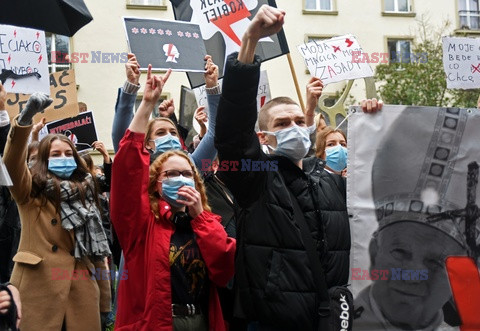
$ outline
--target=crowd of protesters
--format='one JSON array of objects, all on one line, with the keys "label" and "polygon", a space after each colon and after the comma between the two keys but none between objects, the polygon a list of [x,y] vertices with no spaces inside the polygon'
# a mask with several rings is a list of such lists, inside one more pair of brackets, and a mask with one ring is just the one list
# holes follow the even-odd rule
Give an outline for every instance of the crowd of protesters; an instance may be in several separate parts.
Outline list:
[{"label": "crowd of protesters", "polygon": [[[33,94],[20,114],[10,121],[5,110],[6,92],[0,84],[0,109],[1,113],[0,130],[0,150],[13,186],[0,188],[0,329],[45,330],[104,330],[114,320],[116,330],[315,330],[319,322],[317,311],[325,302],[319,301],[316,275],[306,242],[314,241],[327,288],[346,286],[349,279],[350,227],[346,204],[346,135],[340,130],[328,127],[321,116],[315,121],[315,111],[324,83],[314,77],[307,87],[307,107],[305,112],[289,97],[277,97],[265,104],[258,114],[259,131],[255,132],[260,61],[255,52],[257,41],[281,30],[286,13],[273,7],[262,6],[244,34],[240,51],[227,57],[223,86],[218,85],[218,68],[209,55],[205,59],[205,79],[209,114],[201,108],[195,114],[201,130],[190,147],[185,145],[187,130],[176,121],[173,100],[166,100],[159,105],[160,118],[150,118],[172,71],[162,76],[153,75],[149,66],[140,106],[135,111],[134,106],[139,89],[140,67],[134,54],[128,54],[125,84],[119,89],[112,129],[112,138],[115,154],[112,161],[103,142],[94,142],[93,147],[103,156],[103,165],[95,166],[90,155],[78,152],[71,140],[61,134],[49,134],[38,141],[38,132],[46,122],[33,123],[33,117],[49,106],[52,100],[40,93]],[[218,171],[218,164],[241,164],[248,161],[258,164],[263,171]],[[383,106],[374,99],[362,102],[364,112],[375,112]],[[313,141],[315,153],[306,159]],[[260,145],[267,145],[267,154]]]}]

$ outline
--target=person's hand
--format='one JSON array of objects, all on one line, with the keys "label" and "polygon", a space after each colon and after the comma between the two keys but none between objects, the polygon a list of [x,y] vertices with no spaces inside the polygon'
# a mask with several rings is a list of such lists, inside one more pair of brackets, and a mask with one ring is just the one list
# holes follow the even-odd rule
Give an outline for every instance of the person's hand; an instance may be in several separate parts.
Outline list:
[{"label": "person's hand", "polygon": [[324,85],[321,79],[320,79],[316,77],[312,77],[307,85],[306,89],[307,93],[306,112],[307,115],[315,115],[315,109],[317,106],[319,98],[321,97]]},{"label": "person's hand", "polygon": [[92,143],[93,150],[94,149],[95,149],[99,151],[102,155],[104,160],[104,163],[110,163],[110,157],[106,148],[103,142],[99,141],[96,141]]},{"label": "person's hand", "polygon": [[203,207],[200,193],[193,187],[184,185],[178,191],[178,195],[183,197],[185,199],[178,199],[177,202],[182,204],[188,207],[188,212],[191,217],[195,218],[203,212]]},{"label": "person's hand", "polygon": [[13,298],[13,300],[16,306],[17,312],[17,319],[16,326],[18,330],[20,323],[20,322],[22,315],[22,309],[21,305],[20,294],[18,290],[15,286],[11,285],[7,285],[8,289],[11,291]]},{"label": "person's hand", "polygon": [[162,101],[163,102],[159,105],[158,110],[161,117],[165,117],[167,118],[171,116],[171,114],[173,114],[175,109],[174,102],[173,98],[171,99],[169,99]]},{"label": "person's hand", "polygon": [[250,24],[245,33],[248,38],[254,41],[258,41],[262,38],[267,37],[276,33],[280,31],[284,23],[284,17],[286,13],[285,11],[277,8],[266,5],[262,5],[253,19]]},{"label": "person's hand", "polygon": [[6,101],[7,97],[7,93],[4,87],[0,81],[0,111],[6,109],[5,106]]},{"label": "person's hand", "polygon": [[128,59],[127,63],[125,65],[127,81],[135,85],[139,85],[139,81],[141,74],[140,70],[140,66],[137,60],[135,55],[132,53],[128,53],[127,57]]},{"label": "person's hand", "polygon": [[199,106],[195,112],[195,120],[199,123],[200,127],[199,138],[201,138],[206,134],[207,130],[205,123],[208,119],[208,117],[205,111],[204,112],[205,107],[203,106]]},{"label": "person's hand", "polygon": [[151,103],[155,104],[160,98],[163,88],[169,77],[172,72],[170,68],[163,77],[158,75],[153,75],[151,71],[152,71],[152,64],[148,64],[147,79],[145,86],[143,97],[143,102]]},{"label": "person's hand", "polygon": [[206,54],[205,59],[206,63],[205,68],[206,72],[205,70],[204,78],[205,76],[206,87],[209,88],[216,87],[218,84],[218,67],[213,61],[211,56]]},{"label": "person's hand", "polygon": [[6,314],[8,311],[11,305],[11,298],[8,292],[6,291],[1,291],[0,294],[0,314]]},{"label": "person's hand", "polygon": [[46,124],[46,118],[44,117],[42,117],[40,121],[33,125],[32,132],[32,134],[38,134],[43,129]]},{"label": "person's hand", "polygon": [[376,112],[381,110],[383,106],[383,101],[379,100],[377,101],[376,97],[372,99],[362,100],[361,105],[362,109],[364,113],[376,113]]},{"label": "person's hand", "polygon": [[35,92],[37,93],[32,94],[29,99],[24,109],[22,110],[18,119],[18,123],[22,126],[31,125],[33,117],[38,113],[42,112],[54,101],[47,94],[41,93]]}]

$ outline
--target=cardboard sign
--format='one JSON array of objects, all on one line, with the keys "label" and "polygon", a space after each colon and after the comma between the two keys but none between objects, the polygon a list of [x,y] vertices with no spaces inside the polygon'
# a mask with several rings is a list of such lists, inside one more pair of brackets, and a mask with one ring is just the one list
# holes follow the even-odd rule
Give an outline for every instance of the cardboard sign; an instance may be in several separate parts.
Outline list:
[{"label": "cardboard sign", "polygon": [[368,63],[358,63],[352,62],[353,52],[359,52],[363,53],[361,46],[353,35],[344,35],[346,36],[336,37],[331,39],[319,41],[313,41],[296,47],[301,54],[310,72],[311,76],[320,78],[325,84],[360,78],[373,77],[373,72]]},{"label": "cardboard sign", "polygon": [[0,25],[0,77],[6,75],[8,70],[14,75],[6,79],[4,85],[7,92],[12,93],[24,93],[29,94],[36,92],[50,93],[47,51],[45,36],[44,31],[7,25]]},{"label": "cardboard sign", "polygon": [[124,24],[130,51],[135,54],[138,61],[142,69],[147,69],[150,63],[154,70],[165,70],[170,68],[176,71],[181,71],[204,72],[206,50],[201,33],[199,25],[184,22],[124,17]]},{"label": "cardboard sign", "polygon": [[[50,74],[50,96],[54,101],[43,113],[37,114],[34,118],[34,123],[38,122],[43,117],[45,117],[47,122],[77,115],[79,111],[78,109],[76,83],[74,70],[67,70]],[[8,112],[11,119],[19,114],[29,99],[30,95],[15,93],[17,94],[7,93],[6,109]]]},{"label": "cardboard sign", "polygon": [[92,143],[98,140],[92,110],[78,114],[77,116],[56,121],[45,124],[47,125],[39,132],[39,139],[41,139],[48,134],[65,134],[75,145],[78,151],[91,149]]},{"label": "cardboard sign", "polygon": [[447,88],[462,89],[472,89],[480,87],[480,39],[453,37],[443,37],[443,60],[444,70],[446,74]]}]

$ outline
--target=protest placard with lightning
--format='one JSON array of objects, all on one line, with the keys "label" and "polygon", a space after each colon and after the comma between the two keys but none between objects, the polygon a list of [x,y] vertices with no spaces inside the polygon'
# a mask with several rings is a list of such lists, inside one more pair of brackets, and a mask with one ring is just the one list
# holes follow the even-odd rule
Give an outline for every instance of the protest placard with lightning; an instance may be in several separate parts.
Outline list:
[{"label": "protest placard with lightning", "polygon": [[[171,0],[176,20],[194,23],[199,25],[204,39],[207,52],[219,67],[220,76],[223,76],[224,65],[226,57],[231,53],[239,50],[241,43],[241,39],[251,20],[255,15],[261,6],[265,4],[276,7],[275,0]],[[268,60],[290,52],[282,29],[278,34],[262,39],[257,46],[256,53],[261,57],[262,61]],[[188,77],[192,88],[200,86],[204,84],[204,79],[202,74],[188,73]]]},{"label": "protest placard with lightning", "polygon": [[50,90],[47,51],[45,36],[43,31],[7,25],[0,25],[0,81],[5,85],[5,89],[10,93],[21,93],[30,94],[34,92],[41,92],[49,94]]}]

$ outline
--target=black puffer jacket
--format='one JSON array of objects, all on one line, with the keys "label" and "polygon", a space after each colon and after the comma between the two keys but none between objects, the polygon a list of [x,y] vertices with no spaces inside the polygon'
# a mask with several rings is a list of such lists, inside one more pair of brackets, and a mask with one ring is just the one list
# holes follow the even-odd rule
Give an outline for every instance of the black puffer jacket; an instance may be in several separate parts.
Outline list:
[{"label": "black puffer jacket", "polygon": [[[316,157],[312,157],[303,160],[303,170],[311,179],[313,183],[313,190],[316,197],[316,202],[321,214],[322,221],[325,226],[326,237],[326,254],[324,254],[322,260],[324,269],[326,273],[327,286],[330,287],[348,284],[349,270],[349,266],[351,243],[349,217],[347,212],[346,199],[346,184],[344,178],[338,175],[330,173],[324,169],[325,165],[325,161]],[[318,230],[314,230],[314,239],[322,239],[318,237]]]},{"label": "black puffer jacket", "polygon": [[[234,195],[241,208],[237,222],[236,288],[239,302],[237,313],[242,313],[250,320],[256,320],[279,329],[288,329],[311,330],[316,329],[316,289],[308,258],[298,226],[299,218],[294,212],[294,203],[298,204],[315,238],[319,238],[317,234],[321,213],[316,202],[313,178],[305,173],[288,159],[280,156],[267,156],[261,150],[254,128],[257,116],[256,101],[260,65],[258,57],[253,64],[241,64],[236,59],[236,54],[232,54],[227,61],[222,94],[217,117],[215,144],[219,154],[220,161],[238,162],[239,171],[230,171],[216,173]],[[263,161],[263,166],[270,165],[269,171],[242,171],[242,166],[255,161]],[[333,280],[339,276],[332,275]]]}]

